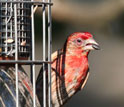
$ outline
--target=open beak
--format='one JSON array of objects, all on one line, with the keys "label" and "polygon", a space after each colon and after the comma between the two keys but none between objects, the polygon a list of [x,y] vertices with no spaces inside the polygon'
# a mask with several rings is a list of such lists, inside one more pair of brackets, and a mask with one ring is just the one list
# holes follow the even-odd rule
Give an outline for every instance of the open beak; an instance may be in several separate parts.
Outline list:
[{"label": "open beak", "polygon": [[98,43],[92,38],[91,38],[85,41],[84,51],[85,50],[100,50],[100,47]]}]

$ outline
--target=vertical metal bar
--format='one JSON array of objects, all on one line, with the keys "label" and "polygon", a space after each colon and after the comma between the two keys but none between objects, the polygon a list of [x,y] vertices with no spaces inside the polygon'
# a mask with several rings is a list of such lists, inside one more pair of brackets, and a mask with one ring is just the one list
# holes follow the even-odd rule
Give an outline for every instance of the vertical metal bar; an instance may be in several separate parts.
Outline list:
[{"label": "vertical metal bar", "polygon": [[[22,4],[21,8],[23,8],[22,13],[21,15],[20,13],[21,20],[25,21],[24,20],[24,3],[20,3]],[[24,32],[24,25],[22,25],[20,26],[23,28],[19,29],[23,31],[21,35],[22,39],[23,42]],[[24,47],[22,47],[22,52],[24,52]]]},{"label": "vertical metal bar", "polygon": [[[1,17],[2,15],[2,3],[0,3],[0,19],[1,25],[0,26],[0,30],[2,30],[2,23],[3,25]],[[2,51],[2,38],[0,41],[0,48]],[[2,32],[1,34],[1,39],[2,37]]]},{"label": "vertical metal bar", "polygon": [[[8,27],[7,20],[7,12],[8,14],[7,9],[7,2],[6,5],[6,13],[5,11],[6,19],[6,42],[8,38],[7,35],[8,30],[7,27]],[[7,53],[8,52],[7,41],[5,47],[5,52]]]},{"label": "vertical metal bar", "polygon": [[[51,61],[52,47],[52,25],[51,12],[51,5],[48,5],[48,61],[52,62]],[[49,100],[48,101],[49,107],[52,107],[51,100],[51,64],[48,64],[48,98]],[[48,0],[49,3],[51,3],[51,0]]]},{"label": "vertical metal bar", "polygon": [[[22,8],[20,3],[18,6],[18,13],[20,20],[18,20],[18,27],[19,31],[18,34],[19,40],[19,44],[20,46],[21,39],[20,39],[22,35],[20,31],[21,29],[21,19],[22,21],[21,17],[22,13],[21,15],[21,9],[19,8]],[[19,52],[24,50],[21,49],[23,48],[19,46]]]},{"label": "vertical metal bar", "polygon": [[[31,15],[32,19],[31,17],[32,25],[32,56],[31,54],[32,58],[32,61],[35,61],[35,39],[34,26],[34,15],[33,11],[34,7],[32,4],[31,9]],[[36,98],[35,93],[36,95],[36,89],[35,76],[35,66],[33,63],[32,67],[33,79],[33,107],[36,107]],[[34,0],[32,0],[32,1],[33,1]]]},{"label": "vertical metal bar", "polygon": [[[10,31],[11,39],[13,36],[13,32],[12,34],[13,30],[13,26],[12,28],[13,24],[11,18],[10,21]],[[12,10],[13,12],[12,7],[13,6],[11,2],[10,6],[11,10],[10,8],[10,14],[12,18]],[[14,49],[13,48],[13,45],[11,43],[11,49],[10,50]]]},{"label": "vertical metal bar", "polygon": [[[46,59],[46,19],[45,12],[46,12],[45,8],[45,4],[43,4],[43,61],[47,60]],[[46,74],[45,67],[45,63],[43,63],[43,107],[46,107]],[[45,2],[45,0],[42,1]]]},{"label": "vertical metal bar", "polygon": [[[14,4],[14,15],[15,29],[15,59],[17,62],[18,58],[18,43],[17,30],[17,4]],[[19,93],[18,86],[19,88],[18,84],[19,86],[18,81],[18,63],[15,64],[16,80],[16,107],[19,107]]]}]

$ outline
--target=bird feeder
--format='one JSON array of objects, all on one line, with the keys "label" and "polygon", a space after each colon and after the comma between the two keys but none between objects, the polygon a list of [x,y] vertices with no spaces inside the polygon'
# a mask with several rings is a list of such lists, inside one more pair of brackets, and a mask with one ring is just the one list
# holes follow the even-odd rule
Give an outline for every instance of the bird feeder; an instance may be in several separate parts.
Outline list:
[{"label": "bird feeder", "polygon": [[[44,107],[46,107],[46,100],[50,101],[48,102],[50,107],[51,107],[51,78],[51,66],[49,62],[51,62],[51,47],[52,43],[51,38],[52,34],[51,33],[51,7],[52,5],[51,0],[36,0],[38,1],[32,0],[0,0],[0,65],[7,64],[11,64],[15,65],[16,83],[16,107],[20,106],[19,105],[19,94],[18,87],[19,89],[18,78],[18,69],[19,65],[29,65],[31,68],[31,80],[33,84],[33,107],[36,107],[36,102],[35,98],[36,92],[35,86],[36,88],[35,81],[35,66],[36,64],[41,65],[43,65],[43,74],[44,74],[43,78],[44,84],[43,88],[44,90],[43,94],[44,98],[43,100],[44,104]],[[43,33],[41,36],[42,38],[43,36],[43,51],[42,49],[43,59],[41,60],[36,60],[35,57],[35,44],[34,21],[35,23],[34,17],[35,11],[39,6],[42,7],[42,13],[41,11],[42,17],[42,21],[43,23],[41,28]],[[46,79],[45,64],[48,64],[48,79],[49,77],[48,85],[49,83],[48,90],[49,98],[47,100],[46,94]],[[48,11],[48,16],[46,19],[46,8]],[[48,36],[48,45],[47,45],[46,44],[47,34]],[[48,60],[46,60],[46,51],[48,54]],[[48,18],[48,23],[46,26],[46,22]],[[48,50],[46,50],[47,48],[46,46],[49,46],[48,47]],[[48,33],[45,32],[48,30]]]},{"label": "bird feeder", "polygon": [[[16,15],[14,12],[14,3],[10,2],[15,0],[6,0],[9,2],[1,2],[0,5],[0,56],[1,58],[14,59],[16,50],[16,34],[17,36],[17,41],[18,53],[19,59],[27,59],[31,53],[31,4],[25,3],[17,3],[16,9]],[[16,0],[19,1],[24,1],[22,0]],[[30,1],[32,0],[28,0],[26,1]]]}]

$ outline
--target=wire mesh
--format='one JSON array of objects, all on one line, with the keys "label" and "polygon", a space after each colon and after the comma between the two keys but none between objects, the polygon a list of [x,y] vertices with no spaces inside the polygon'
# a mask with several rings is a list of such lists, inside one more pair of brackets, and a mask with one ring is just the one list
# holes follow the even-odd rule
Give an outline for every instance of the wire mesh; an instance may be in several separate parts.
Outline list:
[{"label": "wire mesh", "polygon": [[[9,3],[2,3],[1,1],[0,5],[1,9],[0,10],[0,19],[1,21],[0,26],[1,38],[0,42],[1,56],[8,57],[14,57],[15,55],[15,20],[14,22],[15,18],[14,11],[15,10],[14,5],[15,4],[11,3],[12,0],[9,1],[11,2]],[[31,41],[30,43],[31,37],[31,20],[30,16],[31,12],[31,8],[30,4],[18,3],[16,7],[17,11],[16,13],[17,19],[17,23],[16,28],[18,32],[17,31],[18,39],[18,51],[19,57],[28,57],[30,53]]]},{"label": "wire mesh", "polygon": [[[33,107],[36,107],[36,91],[35,86],[36,88],[35,79],[35,70],[36,72],[35,66],[36,64],[40,65],[43,64],[44,71],[43,69],[44,76],[43,79],[44,83],[43,86],[44,90],[43,94],[44,98],[43,100],[44,104],[43,106],[46,107],[46,101],[47,99],[49,103],[48,106],[50,107],[52,106],[51,101],[51,63],[50,65],[51,60],[52,40],[52,31],[51,27],[52,22],[51,17],[51,7],[52,5],[51,0],[46,1],[46,0],[35,2],[37,1],[29,0],[1,0],[0,3],[0,60],[0,64],[15,64],[16,80],[16,107],[19,107],[19,90],[18,78],[19,80],[18,71],[18,66],[21,65],[27,65],[31,66],[31,80],[33,83]],[[34,21],[35,23],[34,16],[36,7],[39,7],[37,6],[42,6],[42,13],[43,27],[42,32],[43,30],[43,60],[36,60],[35,57],[35,34]],[[45,64],[48,64],[48,87],[46,87],[46,77]],[[48,24],[46,25],[47,18],[46,17],[46,7],[48,10]],[[48,50],[46,50],[46,42],[47,34],[48,36]],[[46,96],[46,88],[48,88],[48,99]],[[46,60],[46,51],[48,52],[48,60]],[[48,30],[48,35],[46,32],[46,30]],[[30,56],[30,58],[28,61],[28,57]]]}]

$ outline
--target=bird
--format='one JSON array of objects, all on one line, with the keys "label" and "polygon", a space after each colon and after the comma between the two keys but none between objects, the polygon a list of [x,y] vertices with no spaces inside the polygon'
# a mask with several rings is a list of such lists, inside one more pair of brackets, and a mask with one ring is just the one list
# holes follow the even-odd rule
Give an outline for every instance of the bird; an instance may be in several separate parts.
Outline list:
[{"label": "bird", "polygon": [[[16,95],[16,80],[15,65],[13,64],[1,64],[0,67],[0,107],[16,107],[16,100],[17,102]],[[18,80],[19,88],[18,87],[19,92],[19,107],[33,107],[33,90],[32,85],[29,78],[28,77],[28,76],[25,71],[20,64],[18,67],[18,74],[19,80],[18,78],[19,82]],[[36,96],[36,107],[41,107],[39,102]]]},{"label": "bird", "polygon": [[[65,43],[64,44],[63,48],[58,50],[51,55],[52,59],[51,64],[51,92],[52,106],[55,107],[61,107],[74,95],[81,90],[82,90],[86,83],[89,76],[89,70],[88,55],[91,50],[99,50],[100,48],[99,44],[93,39],[93,35],[91,33],[87,32],[75,32],[68,36]],[[43,105],[43,67],[42,67],[37,78],[36,85],[36,90],[37,96],[42,107]],[[48,87],[48,65],[46,63],[45,67],[46,77],[46,87]],[[48,97],[48,88],[47,89],[47,99]],[[48,106],[48,101],[46,102],[47,106]]]}]

